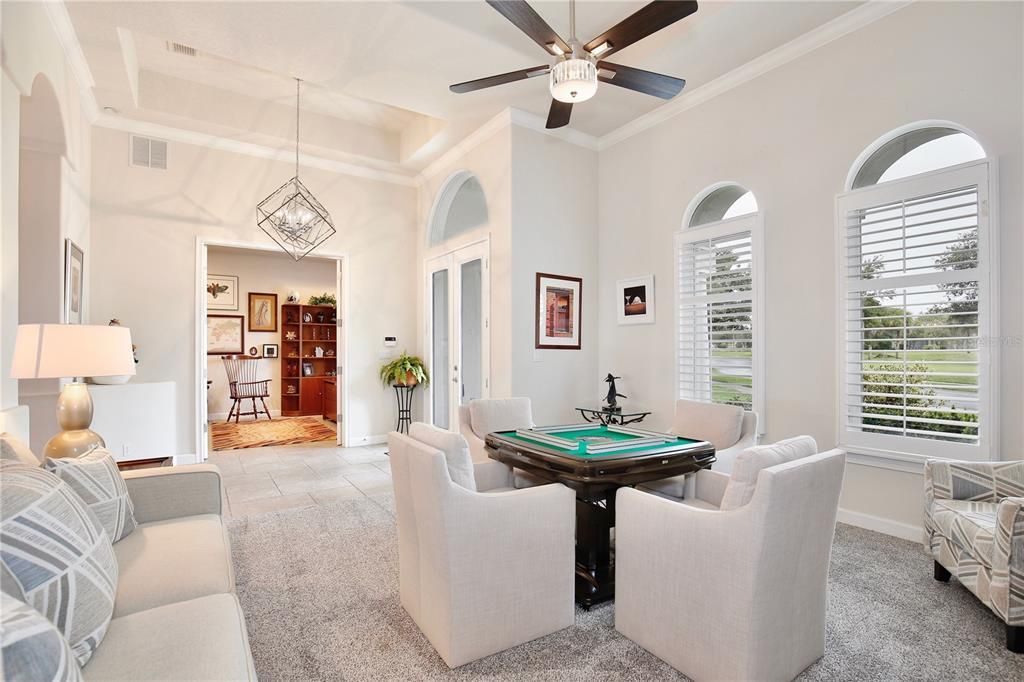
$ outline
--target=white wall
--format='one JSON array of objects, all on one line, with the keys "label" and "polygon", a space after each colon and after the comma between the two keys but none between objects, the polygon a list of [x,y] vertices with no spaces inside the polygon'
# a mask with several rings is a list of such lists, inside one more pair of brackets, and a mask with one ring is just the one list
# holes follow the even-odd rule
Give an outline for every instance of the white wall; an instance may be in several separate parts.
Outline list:
[{"label": "white wall", "polygon": [[[88,205],[90,194],[90,161],[89,112],[80,96],[79,83],[65,54],[46,7],[41,3],[2,3],[3,72],[0,78],[0,119],[0,232],[0,284],[0,409],[12,407],[18,403],[18,381],[10,379],[10,366],[15,332],[19,321],[19,162],[22,130],[21,99],[30,95],[37,76],[45,79],[54,92],[59,106],[65,144],[60,171],[59,238],[51,241],[59,251],[40,256],[48,261],[63,262],[63,238],[70,237],[86,251],[86,272],[90,269],[90,229]],[[33,422],[39,421],[39,428],[33,423],[33,432],[43,429],[52,435],[53,429],[43,425],[56,423],[53,414],[56,397],[49,388],[45,394],[29,397]],[[91,294],[87,282],[83,297],[87,311]],[[49,312],[51,322],[60,322],[59,313]],[[51,312],[50,301],[40,301]]]},{"label": "white wall", "polygon": [[[597,203],[598,153],[526,128],[512,126],[512,157],[512,372],[511,395],[531,397],[534,417],[539,424],[573,423],[580,419],[574,407],[597,401],[602,384],[598,369],[599,336],[598,331],[599,290],[598,281]],[[582,295],[581,350],[535,349],[536,272],[579,277],[583,279]]]},{"label": "white wall", "polygon": [[[94,154],[92,220],[93,230],[92,319],[103,321],[115,316],[130,326],[141,355],[136,381],[174,380],[178,385],[178,443],[185,453],[194,451],[195,389],[195,261],[197,236],[224,241],[257,244],[271,244],[255,223],[255,205],[294,173],[292,165],[183,143],[169,143],[167,171],[127,166],[128,134],[96,127],[93,131]],[[349,432],[354,442],[386,434],[393,426],[394,396],[380,386],[376,377],[384,335],[414,341],[417,304],[415,290],[416,188],[314,169],[301,169],[302,180],[331,213],[338,233],[319,248],[320,254],[347,254],[350,308],[344,321],[348,337]]]},{"label": "white wall", "polygon": [[[1004,458],[1021,458],[1024,447],[1022,428],[1022,255],[1022,6],[1018,3],[917,3],[602,151],[600,161],[600,366],[623,375],[624,392],[655,407],[650,426],[668,426],[675,392],[673,233],[679,228],[688,202],[707,185],[727,179],[753,190],[765,217],[766,439],[809,433],[824,447],[836,443],[836,296],[834,199],[842,190],[851,165],[864,148],[893,128],[919,120],[948,119],[970,128],[1000,167],[1002,334],[1001,437]],[[841,506],[862,521],[912,536],[922,517],[922,476],[851,464],[848,468]],[[616,279],[650,273],[656,275],[657,325],[618,327],[613,304]]]},{"label": "white wall", "polygon": [[[299,291],[301,303],[306,303],[310,296],[327,292],[334,295],[336,284],[336,261],[308,256],[297,262],[283,252],[260,251],[210,246],[208,250],[208,273],[238,276],[239,311],[208,311],[212,314],[245,315],[244,347],[246,351],[254,345],[262,355],[264,343],[281,345],[281,305],[287,302],[289,291]],[[231,405],[224,363],[221,356],[212,355],[207,357],[208,377],[213,382],[208,391],[208,409],[211,419],[225,419]],[[248,296],[250,292],[278,294],[278,332],[249,332]],[[280,410],[281,366],[282,359],[262,359],[261,363],[262,377],[271,379],[270,396],[266,403],[276,417]]]}]

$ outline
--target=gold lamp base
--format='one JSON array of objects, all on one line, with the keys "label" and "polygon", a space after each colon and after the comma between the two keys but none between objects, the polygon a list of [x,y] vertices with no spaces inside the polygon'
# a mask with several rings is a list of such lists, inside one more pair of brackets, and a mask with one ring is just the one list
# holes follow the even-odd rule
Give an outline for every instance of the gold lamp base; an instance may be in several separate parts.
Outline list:
[{"label": "gold lamp base", "polygon": [[87,387],[84,383],[73,382],[64,385],[57,402],[57,416],[62,432],[52,437],[44,446],[44,455],[51,459],[77,457],[98,446],[105,446],[105,441],[95,432],[89,429],[93,415],[93,403]]}]

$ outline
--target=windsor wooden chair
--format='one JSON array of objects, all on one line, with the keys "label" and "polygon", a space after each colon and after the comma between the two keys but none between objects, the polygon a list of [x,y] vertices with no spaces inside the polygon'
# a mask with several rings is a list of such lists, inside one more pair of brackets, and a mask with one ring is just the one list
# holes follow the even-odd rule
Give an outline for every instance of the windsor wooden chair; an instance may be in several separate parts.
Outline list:
[{"label": "windsor wooden chair", "polygon": [[[223,359],[226,373],[228,378],[230,397],[233,401],[226,422],[230,422],[233,415],[237,424],[241,415],[253,416],[257,421],[261,412],[266,414],[268,420],[273,420],[265,402],[265,398],[269,397],[269,387],[270,379],[259,379],[260,358],[238,355],[225,355]],[[252,411],[241,413],[242,400],[250,399]],[[258,407],[256,401],[258,398],[262,406],[262,411]]]}]

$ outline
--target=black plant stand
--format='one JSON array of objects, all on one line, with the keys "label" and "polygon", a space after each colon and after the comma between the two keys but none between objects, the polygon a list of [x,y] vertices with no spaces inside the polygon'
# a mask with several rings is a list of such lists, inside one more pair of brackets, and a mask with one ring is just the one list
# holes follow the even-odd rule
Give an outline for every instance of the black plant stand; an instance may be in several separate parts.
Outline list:
[{"label": "black plant stand", "polygon": [[395,391],[398,404],[398,418],[396,430],[402,433],[408,433],[411,420],[411,408],[413,395],[416,385],[408,386],[394,383],[393,387]]}]

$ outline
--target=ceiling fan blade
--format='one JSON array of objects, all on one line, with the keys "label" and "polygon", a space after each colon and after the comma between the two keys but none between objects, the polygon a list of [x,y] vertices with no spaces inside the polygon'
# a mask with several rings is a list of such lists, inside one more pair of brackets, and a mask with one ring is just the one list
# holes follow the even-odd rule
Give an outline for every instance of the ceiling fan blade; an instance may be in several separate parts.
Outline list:
[{"label": "ceiling fan blade", "polygon": [[603,61],[598,61],[598,79],[602,82],[632,90],[664,99],[670,99],[683,90],[686,80],[653,72]]},{"label": "ceiling fan blade", "polygon": [[553,98],[545,128],[552,129],[562,127],[568,125],[573,107],[573,103],[565,103]]},{"label": "ceiling fan blade", "polygon": [[549,46],[553,44],[564,54],[571,53],[571,48],[525,0],[487,0],[488,4],[496,10],[550,54],[556,54]]},{"label": "ceiling fan blade", "polygon": [[451,85],[449,89],[455,93],[465,93],[526,79],[548,74],[551,66],[544,65],[534,67],[492,76]]},{"label": "ceiling fan blade", "polygon": [[698,3],[692,0],[655,0],[589,42],[584,47],[589,53],[607,42],[609,46],[594,56],[604,58],[684,18],[697,11]]}]

